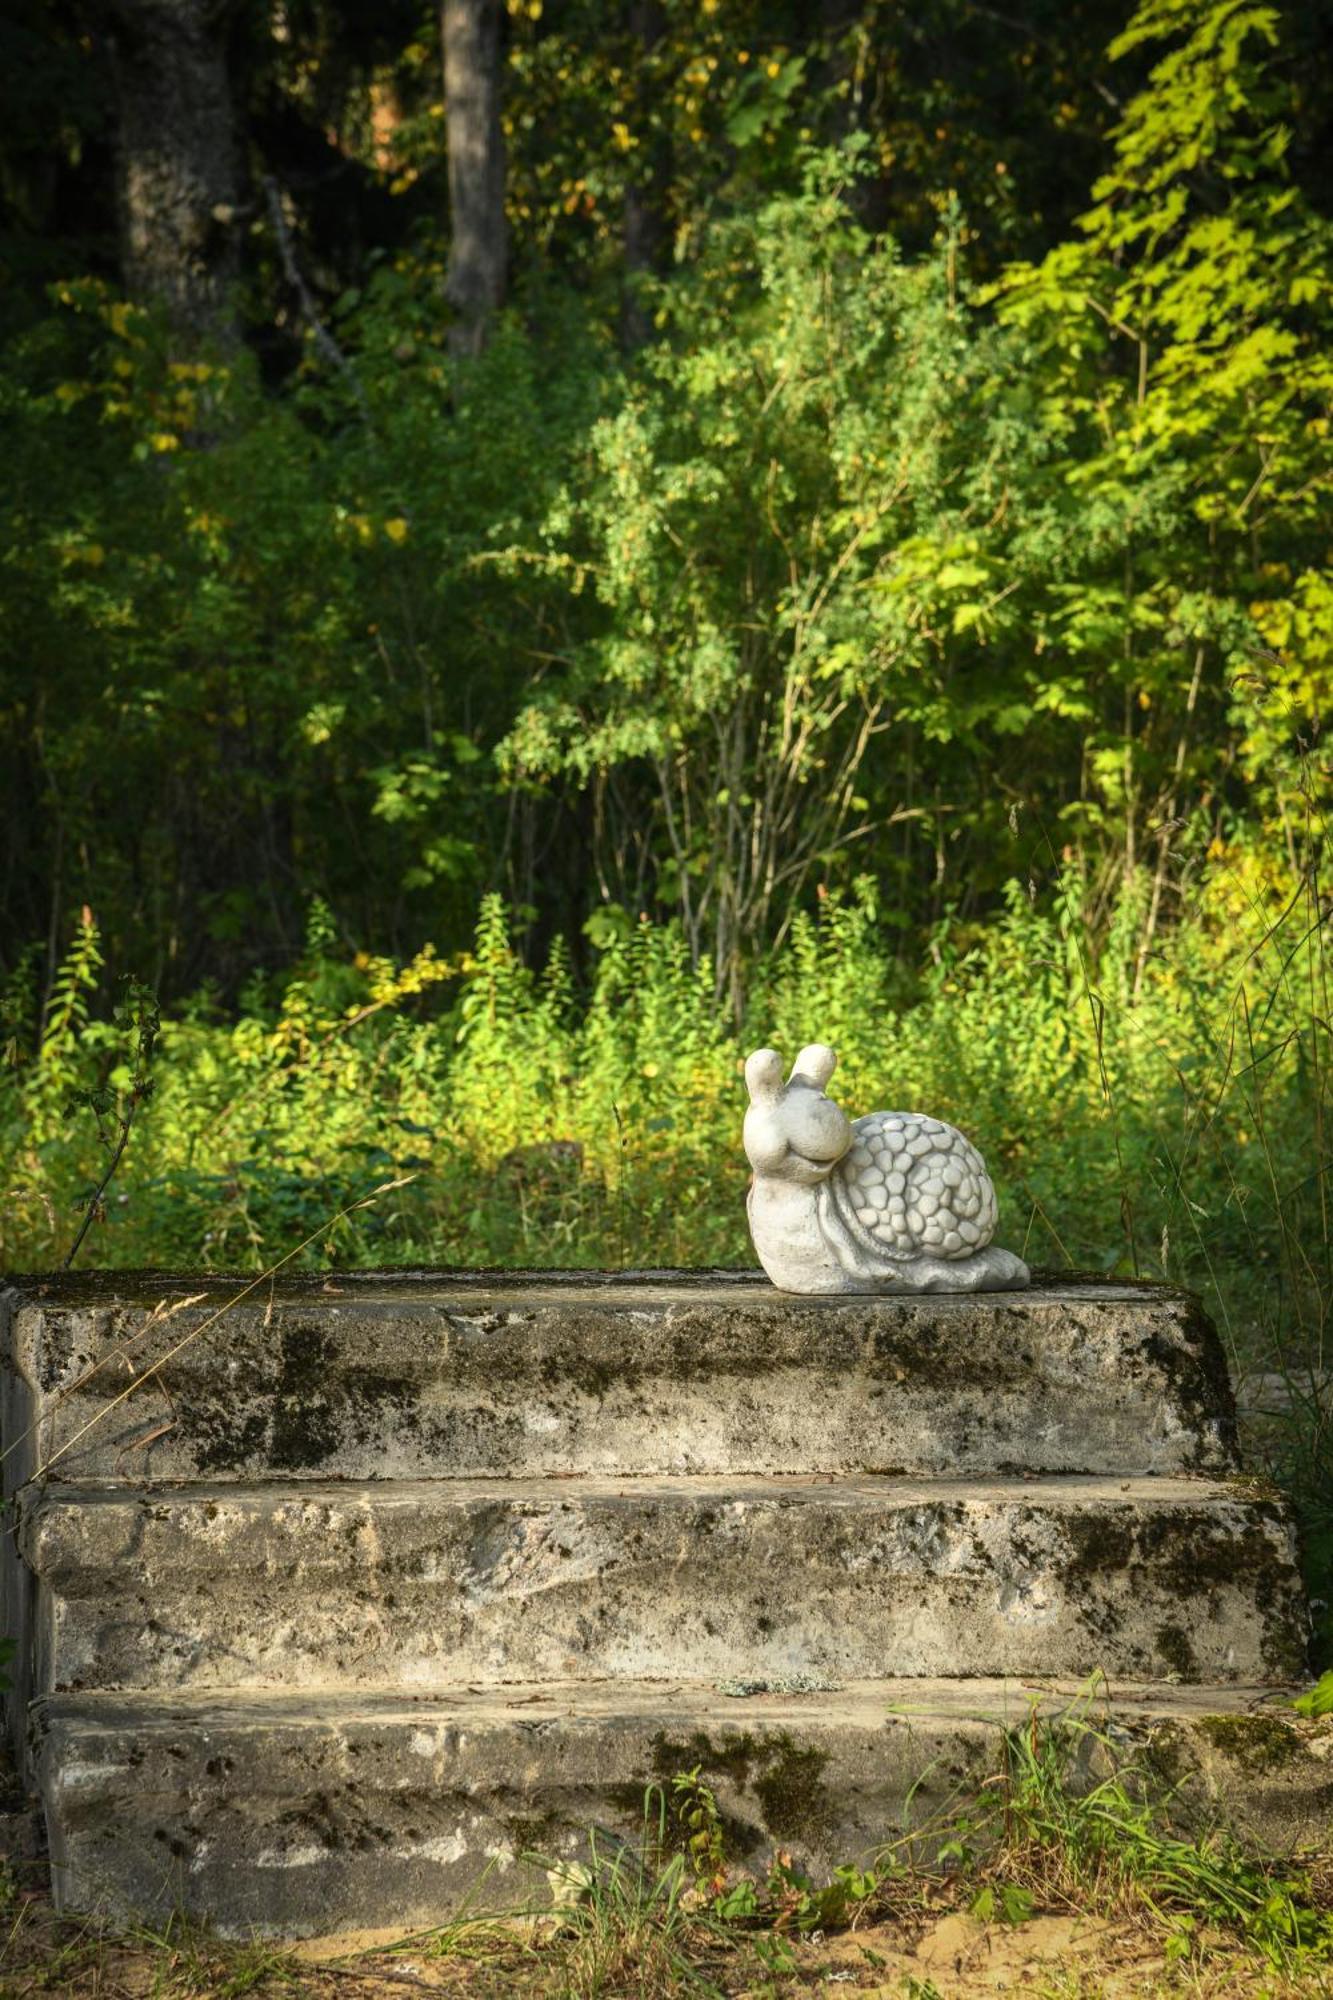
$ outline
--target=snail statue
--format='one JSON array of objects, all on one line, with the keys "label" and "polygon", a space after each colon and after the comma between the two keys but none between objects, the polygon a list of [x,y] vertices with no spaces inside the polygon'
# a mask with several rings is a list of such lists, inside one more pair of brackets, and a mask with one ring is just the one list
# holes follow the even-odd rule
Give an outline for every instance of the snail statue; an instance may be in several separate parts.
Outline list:
[{"label": "snail statue", "polygon": [[766,1048],[751,1054],[744,1069],[751,1102],[744,1121],[744,1146],[754,1172],[747,1203],[755,1250],[770,1279],[781,1289],[797,1293],[872,1292],[958,1292],[1025,1288],[1031,1280],[1028,1268],[1017,1256],[989,1244],[998,1217],[994,1189],[980,1154],[962,1134],[941,1120],[910,1112],[875,1112],[852,1121],[824,1091],[838,1061],[832,1048],[816,1044],[802,1050],[785,1085],[779,1055]]}]

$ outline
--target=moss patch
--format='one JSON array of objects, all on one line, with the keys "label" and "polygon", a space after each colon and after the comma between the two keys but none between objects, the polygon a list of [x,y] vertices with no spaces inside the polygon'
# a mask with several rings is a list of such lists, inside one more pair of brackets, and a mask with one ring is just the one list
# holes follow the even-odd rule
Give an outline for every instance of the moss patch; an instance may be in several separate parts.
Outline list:
[{"label": "moss patch", "polygon": [[1245,1769],[1251,1771],[1272,1771],[1285,1765],[1299,1754],[1302,1746],[1301,1737],[1294,1726],[1274,1716],[1248,1715],[1215,1715],[1201,1718],[1195,1726],[1207,1742]]},{"label": "moss patch", "polygon": [[698,1767],[707,1782],[724,1777],[741,1787],[747,1786],[757,1758],[763,1755],[763,1749],[748,1732],[728,1732],[720,1741],[710,1738],[705,1731],[697,1730],[686,1739],[678,1741],[670,1739],[662,1732],[653,1739],[653,1775],[660,1781],[668,1781],[678,1773]]},{"label": "moss patch", "polygon": [[1181,1626],[1168,1623],[1158,1628],[1155,1638],[1158,1653],[1170,1671],[1177,1674],[1184,1680],[1198,1679],[1198,1662],[1190,1639]]},{"label": "moss patch", "polygon": [[569,1821],[557,1811],[551,1810],[543,1813],[531,1815],[510,1815],[503,1820],[504,1829],[515,1857],[545,1858],[550,1856],[569,1827]]},{"label": "moss patch", "polygon": [[829,1760],[827,1754],[814,1748],[800,1749],[785,1736],[769,1747],[777,1753],[770,1768],[756,1780],[754,1789],[762,1805],[768,1827],[773,1834],[784,1839],[818,1839],[833,1823],[832,1800],[822,1776]]},{"label": "moss patch", "polygon": [[[706,1784],[728,1781],[739,1789],[750,1789],[760,1804],[766,1831],[779,1840],[816,1841],[834,1824],[833,1801],[823,1775],[829,1761],[827,1753],[813,1746],[802,1747],[786,1732],[758,1738],[748,1733],[727,1734],[719,1743],[700,1730],[679,1743],[659,1735],[653,1745],[654,1776],[666,1784],[676,1773],[697,1768]],[[755,1844],[752,1831],[746,1845]]]}]

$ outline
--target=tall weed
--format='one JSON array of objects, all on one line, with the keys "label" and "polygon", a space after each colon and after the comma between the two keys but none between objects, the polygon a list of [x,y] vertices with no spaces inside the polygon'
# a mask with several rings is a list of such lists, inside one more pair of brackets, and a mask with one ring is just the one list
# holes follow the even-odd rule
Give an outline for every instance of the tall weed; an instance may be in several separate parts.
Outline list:
[{"label": "tall weed", "polygon": [[[280,983],[253,982],[237,1019],[222,1019],[206,993],[161,1024],[155,1100],[142,1119],[94,1253],[101,1263],[253,1264],[330,1195],[395,1168],[419,1173],[416,1191],[371,1240],[345,1239],[330,1255],[485,1263],[501,1250],[528,1263],[626,1263],[625,1206],[637,1261],[749,1263],[738,1133],[747,1049],[769,1041],[789,1056],[816,1035],[840,1050],[835,1092],[853,1109],[927,1106],[977,1136],[1000,1189],[1004,1236],[1042,1266],[1129,1271],[1128,1213],[1140,1275],[1205,1287],[1239,1363],[1324,1368],[1333,1275],[1322,1152],[1329,1096],[1319,913],[1246,852],[1220,857],[1190,917],[1158,939],[1133,992],[1117,923],[1099,942],[1083,919],[1078,882],[1064,876],[1043,900],[1013,883],[999,919],[984,928],[942,927],[914,971],[891,946],[869,883],[796,919],[786,950],[752,978],[743,1030],[733,1031],[675,928],[622,920],[600,929],[589,976],[577,983],[562,940],[541,972],[524,963],[498,898],[484,901],[472,949],[445,960],[428,946],[406,964],[339,952],[315,924],[302,961]],[[97,1135],[71,1108],[82,1094],[128,1081],[118,1029],[96,1009],[97,937],[91,918],[75,935],[37,1044],[16,1042],[0,1080],[0,1254],[11,1267],[48,1262],[98,1160]],[[526,1160],[560,1144],[578,1158],[563,1207],[501,1217]]]}]

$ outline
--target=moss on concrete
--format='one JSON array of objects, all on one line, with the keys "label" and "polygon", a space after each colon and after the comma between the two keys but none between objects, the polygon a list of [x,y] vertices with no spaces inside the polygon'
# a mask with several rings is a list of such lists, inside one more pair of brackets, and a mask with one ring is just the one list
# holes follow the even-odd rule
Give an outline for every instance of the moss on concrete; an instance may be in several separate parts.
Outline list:
[{"label": "moss on concrete", "polygon": [[738,1790],[752,1792],[761,1810],[765,1831],[778,1840],[817,1840],[833,1821],[833,1801],[823,1778],[829,1755],[814,1745],[801,1745],[786,1731],[758,1738],[747,1732],[728,1733],[717,1741],[701,1731],[679,1742],[660,1735],[654,1742],[653,1776],[665,1784],[678,1773],[698,1768],[703,1781],[712,1785],[729,1783]]},{"label": "moss on concrete", "polygon": [[1302,1748],[1301,1734],[1292,1723],[1272,1715],[1219,1715],[1201,1717],[1195,1726],[1209,1744],[1248,1771],[1269,1772],[1282,1768],[1299,1755]]},{"label": "moss on concrete", "polygon": [[1182,1627],[1173,1623],[1165,1623],[1154,1634],[1157,1651],[1169,1670],[1184,1680],[1196,1680],[1199,1675],[1198,1663],[1192,1643]]},{"label": "moss on concrete", "polygon": [[724,1777],[742,1789],[749,1784],[751,1772],[764,1747],[747,1732],[727,1732],[719,1741],[700,1730],[681,1740],[674,1740],[661,1733],[653,1739],[653,1778],[667,1782],[678,1773],[698,1767],[706,1781],[712,1782]]},{"label": "moss on concrete", "polygon": [[822,1777],[829,1761],[827,1753],[813,1747],[800,1748],[785,1734],[765,1748],[774,1760],[754,1784],[770,1832],[781,1839],[820,1840],[834,1822],[833,1801]]},{"label": "moss on concrete", "polygon": [[[561,1837],[570,1831],[570,1820],[554,1809],[541,1813],[528,1815],[516,1814],[507,1816],[501,1821],[514,1858],[527,1857],[535,1859],[556,1858],[555,1852]],[[587,1830],[579,1827],[578,1831],[583,1834]]]}]

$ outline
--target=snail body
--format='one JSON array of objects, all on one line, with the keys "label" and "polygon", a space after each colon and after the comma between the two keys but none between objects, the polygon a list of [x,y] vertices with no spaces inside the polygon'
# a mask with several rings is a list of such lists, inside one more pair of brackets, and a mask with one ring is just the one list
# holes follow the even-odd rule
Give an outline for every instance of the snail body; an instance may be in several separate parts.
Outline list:
[{"label": "snail body", "polygon": [[837,1061],[833,1050],[817,1043],[803,1050],[784,1085],[780,1058],[771,1050],[758,1050],[745,1065],[750,1101],[743,1141],[754,1172],[748,1203],[751,1232],[762,1265],[779,1288],[799,1292],[897,1291],[906,1293],[1014,1289],[1030,1283],[1028,1267],[1013,1254],[990,1244],[998,1217],[994,1189],[979,1150],[948,1122],[915,1112],[875,1112],[852,1121],[824,1091]]}]

